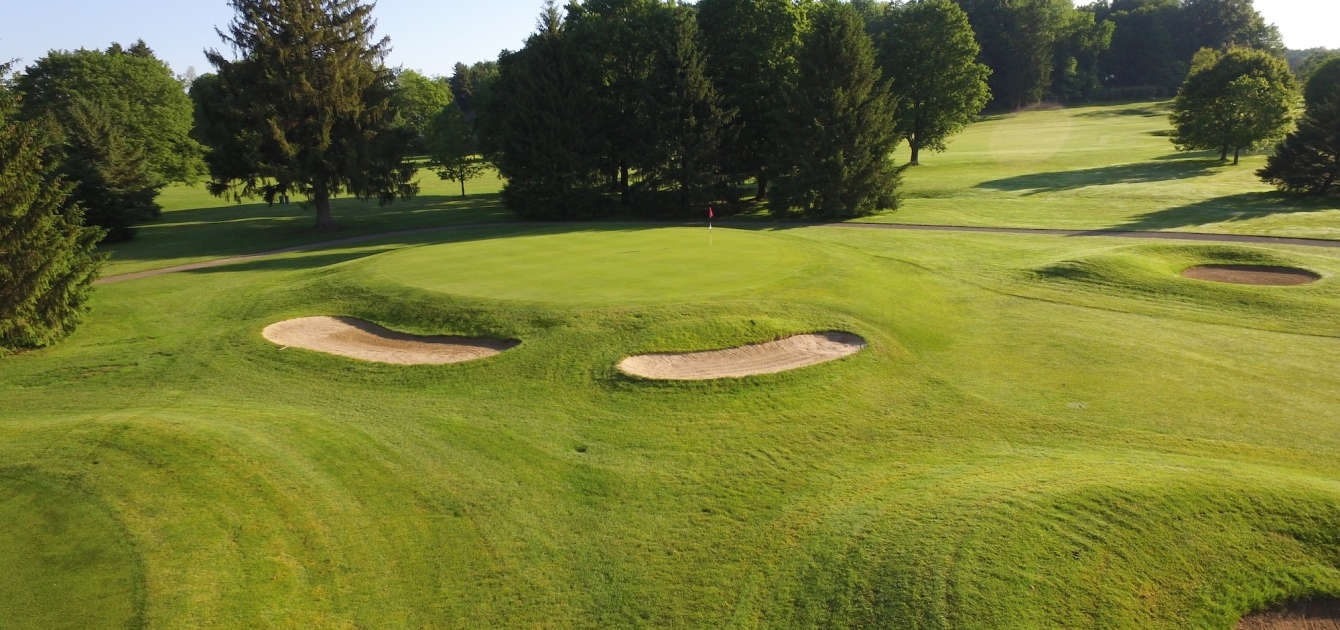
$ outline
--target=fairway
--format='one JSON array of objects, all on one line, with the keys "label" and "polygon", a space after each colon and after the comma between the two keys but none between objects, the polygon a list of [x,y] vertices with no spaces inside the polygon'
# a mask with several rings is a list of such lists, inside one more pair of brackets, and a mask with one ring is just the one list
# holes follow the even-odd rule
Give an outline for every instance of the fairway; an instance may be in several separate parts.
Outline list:
[{"label": "fairway", "polygon": [[610,226],[548,234],[544,233],[413,248],[376,257],[366,269],[389,282],[440,292],[504,300],[599,302],[665,301],[755,289],[798,273],[809,260],[804,247],[789,239],[777,238],[766,233],[728,229],[652,229]]},{"label": "fairway", "polygon": [[[0,588],[0,627],[29,629],[222,628],[784,628],[1232,630],[1245,613],[1340,594],[1340,250],[1302,246],[749,224],[730,229],[619,223],[515,224],[489,192],[461,202],[438,197],[383,209],[344,199],[336,209],[358,219],[349,236],[407,221],[409,227],[451,226],[98,286],[84,325],[60,345],[0,358],[0,523],[0,565],[13,577]],[[1114,146],[1161,152],[1143,134],[1155,125],[1137,105],[1026,113],[977,125],[948,152],[909,172],[906,208],[879,220],[1106,227],[1151,213],[1170,190],[1203,202],[1228,195],[1239,172],[1031,193],[985,189],[955,178],[1001,179],[1061,168],[1125,168],[1126,149],[1066,158],[1088,112],[1110,112]],[[184,207],[207,200],[176,190],[181,204],[113,257],[117,271],[195,260],[193,242],[215,257],[313,241],[295,207]],[[316,317],[408,345],[473,340],[493,350],[463,363],[398,365],[272,343],[263,330]],[[814,341],[817,334],[846,346],[784,372],[707,380],[651,380],[620,370],[630,356],[711,361],[725,350]],[[1298,206],[1293,211],[1230,222],[1202,213],[1195,226],[1325,236],[1336,210]],[[1285,287],[1209,282],[1182,276],[1196,268],[1302,268],[1314,282]],[[1036,141],[1056,148],[1038,156],[1016,148]]]}]

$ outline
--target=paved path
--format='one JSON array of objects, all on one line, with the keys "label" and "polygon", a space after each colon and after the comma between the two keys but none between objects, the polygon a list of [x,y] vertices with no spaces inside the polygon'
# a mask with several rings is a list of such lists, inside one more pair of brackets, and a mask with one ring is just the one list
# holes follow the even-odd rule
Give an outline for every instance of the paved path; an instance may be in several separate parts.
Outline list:
[{"label": "paved path", "polygon": [[[1148,239],[1340,248],[1340,240],[1315,239],[1185,232],[1050,229],[867,223],[758,223],[724,222],[716,225],[741,228],[778,226],[789,227],[829,227],[834,228],[945,232],[969,232],[995,234],[1040,235],[1070,237],[1098,237]],[[545,227],[569,224],[554,222],[495,222],[444,226],[378,233],[294,246],[249,254],[105,277],[98,280],[96,284],[110,284],[174,273],[224,266],[281,254],[332,248],[389,238],[486,227]],[[659,226],[703,225],[699,223],[647,223]]]}]

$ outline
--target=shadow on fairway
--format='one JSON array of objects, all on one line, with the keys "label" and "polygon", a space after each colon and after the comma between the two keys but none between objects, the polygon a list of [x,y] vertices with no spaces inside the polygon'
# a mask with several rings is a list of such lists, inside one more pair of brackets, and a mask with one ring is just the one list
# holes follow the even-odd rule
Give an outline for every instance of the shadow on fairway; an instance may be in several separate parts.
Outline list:
[{"label": "shadow on fairway", "polygon": [[1032,194],[1039,194],[1091,187],[1124,184],[1138,184],[1195,178],[1213,174],[1220,165],[1218,161],[1190,160],[1178,160],[1163,162],[1148,162],[1065,171],[1028,174],[980,183],[975,187],[984,189]]},{"label": "shadow on fairway", "polygon": [[1277,214],[1319,212],[1330,210],[1340,210],[1340,201],[1274,192],[1258,192],[1233,195],[1211,199],[1187,205],[1153,212],[1140,216],[1129,222],[1110,228],[1122,230],[1160,230],[1224,222],[1245,221]]},{"label": "shadow on fairway", "polygon": [[[512,238],[520,236],[551,235],[596,232],[633,232],[680,227],[699,227],[679,222],[609,222],[536,223],[500,223],[492,225],[465,226],[455,229],[448,226],[443,229],[410,234],[391,235],[353,244],[332,244],[330,248],[255,258],[228,264],[181,272],[191,274],[207,274],[255,271],[290,271],[315,269],[420,245],[439,245]],[[806,224],[763,224],[751,225],[746,223],[717,227],[721,229],[734,229],[754,231],[780,231],[806,227]]]},{"label": "shadow on fairway", "polygon": [[502,222],[512,220],[515,216],[503,206],[498,194],[480,194],[466,199],[446,196],[422,196],[380,207],[376,201],[362,202],[353,198],[332,201],[332,212],[340,231],[322,234],[314,229],[314,212],[298,203],[271,206],[257,203],[166,212],[158,221],[141,226],[136,240],[100,249],[112,255],[112,263],[167,261],[196,257],[220,258],[387,231],[481,222]]},{"label": "shadow on fairway", "polygon": [[1074,114],[1079,118],[1097,118],[1104,119],[1136,116],[1147,117],[1167,117],[1171,110],[1171,102],[1161,102],[1146,105],[1115,109],[1104,107],[1090,111]]}]

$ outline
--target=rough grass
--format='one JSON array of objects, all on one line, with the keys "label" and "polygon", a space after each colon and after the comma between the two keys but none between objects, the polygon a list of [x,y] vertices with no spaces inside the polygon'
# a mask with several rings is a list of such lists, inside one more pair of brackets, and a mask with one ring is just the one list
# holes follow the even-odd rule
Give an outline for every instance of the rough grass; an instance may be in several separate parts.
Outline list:
[{"label": "rough grass", "polygon": [[907,171],[903,209],[872,220],[911,223],[1081,229],[1168,230],[1340,239],[1340,201],[1279,194],[1256,178],[1255,171],[1265,164],[1265,152],[1246,156],[1238,166],[1219,162],[1217,153],[1177,153],[1170,141],[1167,104],[1135,103],[1034,111],[995,117],[979,123],[951,141],[947,153],[922,155],[922,165]]},{"label": "rough grass", "polygon": [[[2,551],[71,594],[0,609],[5,619],[34,617],[49,627],[182,627],[584,627],[1229,628],[1244,611],[1315,593],[1340,594],[1340,427],[1336,335],[1296,309],[1279,309],[1272,330],[1232,324],[1241,307],[1226,307],[1221,324],[1206,322],[1207,296],[1193,308],[1171,299],[1153,314],[1137,291],[1098,307],[1083,302],[1095,289],[1060,290],[1037,274],[1058,261],[1099,259],[1103,247],[1131,257],[1129,241],[812,229],[754,232],[748,238],[807,255],[800,269],[759,288],[664,302],[502,300],[421,289],[383,277],[382,260],[503,238],[503,227],[312,253],[104,287],[89,323],[66,344],[0,362],[0,459],[49,485],[7,485],[11,517],[33,523],[41,500],[79,513],[80,530],[52,530],[45,545],[134,554],[104,578],[86,579],[80,563],[45,562],[20,542]],[[455,366],[387,367],[272,346],[258,334],[267,323],[316,313],[355,316],[410,332],[518,337],[524,345],[497,358]],[[853,331],[872,341],[870,350],[845,360],[779,375],[706,383],[654,383],[623,377],[614,366],[627,353],[724,347],[829,328]],[[626,228],[590,226],[546,236],[615,249],[629,237]],[[1340,292],[1330,277],[1284,298],[1329,308]],[[589,291],[586,277],[547,277],[535,294]],[[1274,250],[1330,275],[1340,268],[1335,255]],[[549,264],[600,274],[589,259],[557,256]],[[608,261],[610,278],[637,263]],[[511,291],[520,280],[500,274],[496,286]],[[1269,301],[1279,289],[1244,287]],[[1145,253],[1174,262],[1171,247]],[[1080,297],[1043,300],[1038,291]]]}]

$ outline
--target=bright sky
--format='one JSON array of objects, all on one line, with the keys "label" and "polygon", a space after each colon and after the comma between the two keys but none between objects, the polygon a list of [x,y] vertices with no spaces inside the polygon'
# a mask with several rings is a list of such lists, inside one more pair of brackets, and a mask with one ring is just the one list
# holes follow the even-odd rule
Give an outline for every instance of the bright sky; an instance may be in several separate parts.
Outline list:
[{"label": "bright sky", "polygon": [[[205,48],[222,46],[213,29],[227,25],[233,15],[225,0],[6,0],[0,25],[0,60],[21,59],[20,66],[30,63],[52,49],[104,48],[113,41],[127,44],[142,38],[179,73],[193,66],[202,74],[210,69],[202,53]],[[543,0],[380,0],[376,12],[380,34],[391,36],[393,45],[391,64],[423,70],[430,74],[449,74],[453,63],[494,59],[502,48],[516,49],[533,29]],[[1291,48],[1340,47],[1340,0],[1254,0],[1259,10],[1282,29],[1286,45]]]}]

